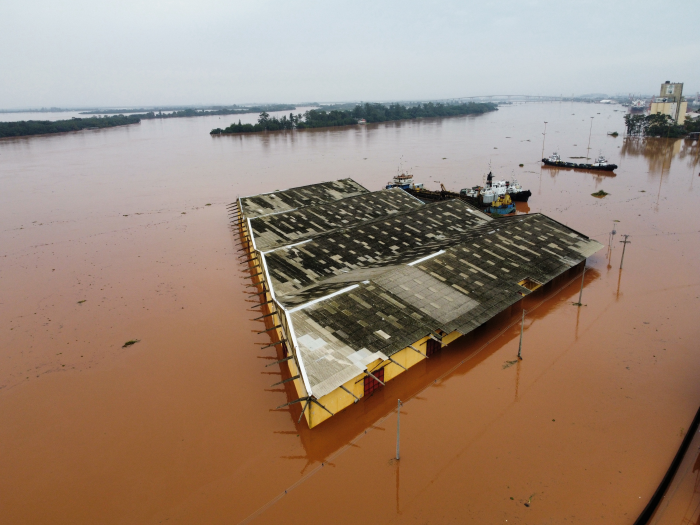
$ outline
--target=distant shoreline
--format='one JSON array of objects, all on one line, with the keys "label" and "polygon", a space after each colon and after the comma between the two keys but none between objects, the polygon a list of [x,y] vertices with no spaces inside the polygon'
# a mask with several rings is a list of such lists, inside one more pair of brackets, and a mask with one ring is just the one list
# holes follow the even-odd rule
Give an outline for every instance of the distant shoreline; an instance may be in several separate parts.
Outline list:
[{"label": "distant shoreline", "polygon": [[38,133],[26,135],[0,136],[0,142],[15,139],[39,137],[47,137],[65,135],[73,133],[79,133],[89,131],[96,131],[131,126],[135,124],[120,124],[116,125],[98,128],[99,127],[91,127],[73,130],[63,131],[58,132]]},{"label": "distant shoreline", "polygon": [[127,116],[119,115],[110,117],[74,118],[65,120],[51,121],[42,121],[36,120],[9,122],[0,122],[0,139],[26,137],[44,135],[49,135],[93,129],[100,129],[116,127],[140,123],[141,119],[134,116]]}]

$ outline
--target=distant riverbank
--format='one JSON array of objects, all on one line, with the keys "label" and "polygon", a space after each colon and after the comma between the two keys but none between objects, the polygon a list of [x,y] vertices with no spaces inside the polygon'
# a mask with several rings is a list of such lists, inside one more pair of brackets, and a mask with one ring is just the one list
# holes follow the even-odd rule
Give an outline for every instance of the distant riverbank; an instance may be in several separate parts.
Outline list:
[{"label": "distant riverbank", "polygon": [[70,119],[50,121],[44,120],[35,120],[0,122],[0,138],[18,137],[61,133],[89,129],[106,128],[138,123],[143,120],[181,118],[207,116],[217,116],[256,113],[271,111],[284,111],[297,109],[294,105],[274,104],[272,105],[256,106],[247,108],[235,107],[207,110],[185,109],[166,113],[150,111],[146,113],[137,113],[126,115],[120,114],[104,115],[96,116],[102,112],[93,113],[93,117],[80,118],[74,117]]},{"label": "distant riverbank", "polygon": [[128,116],[118,115],[118,116],[84,118],[74,118],[66,120],[50,121],[34,121],[0,122],[0,138],[18,137],[61,133],[91,129],[97,129],[113,127],[139,123],[141,119],[136,116]]},{"label": "distant riverbank", "polygon": [[[176,109],[169,108],[141,109],[127,110],[129,109],[111,110],[104,110],[92,112],[82,112],[81,114],[103,115],[128,114],[144,119],[169,118],[177,118],[201,116],[234,115],[238,114],[257,113],[272,111],[284,111],[295,110],[297,106],[284,104],[272,104],[263,106],[243,107],[205,108],[200,110],[192,108]],[[163,113],[163,111],[172,111],[169,113]]]},{"label": "distant riverbank", "polygon": [[359,123],[374,123],[423,118],[460,116],[472,114],[480,114],[497,110],[497,105],[492,103],[470,103],[456,104],[427,103],[408,107],[397,103],[389,105],[367,103],[363,105],[357,105],[353,110],[310,110],[303,114],[284,116],[279,119],[275,117],[271,117],[265,112],[261,113],[257,124],[242,124],[239,119],[238,124],[232,124],[226,128],[216,128],[211,131],[210,135],[232,134],[283,130],[332,127],[355,125]]}]

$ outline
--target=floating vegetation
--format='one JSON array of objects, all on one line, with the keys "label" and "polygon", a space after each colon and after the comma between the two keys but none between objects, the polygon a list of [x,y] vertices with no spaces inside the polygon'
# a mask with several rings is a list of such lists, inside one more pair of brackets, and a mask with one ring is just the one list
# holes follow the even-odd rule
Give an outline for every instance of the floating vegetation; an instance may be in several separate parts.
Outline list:
[{"label": "floating vegetation", "polygon": [[81,304],[87,301],[85,300],[81,300],[77,302],[77,304]]},{"label": "floating vegetation", "polygon": [[207,204],[204,205],[206,206],[211,206],[211,203],[207,203]]},{"label": "floating vegetation", "polygon": [[121,347],[124,348],[126,348],[139,342],[141,341],[137,339],[133,339],[123,343],[125,344]]},{"label": "floating vegetation", "polygon": [[593,196],[597,198],[602,198],[610,194],[602,190],[598,190],[600,191],[590,194]]},{"label": "floating vegetation", "polygon": [[519,164],[519,167],[524,167],[524,164],[520,163],[522,164]]},{"label": "floating vegetation", "polygon": [[615,131],[613,132],[608,132],[608,136],[616,137],[620,134],[619,133]]}]

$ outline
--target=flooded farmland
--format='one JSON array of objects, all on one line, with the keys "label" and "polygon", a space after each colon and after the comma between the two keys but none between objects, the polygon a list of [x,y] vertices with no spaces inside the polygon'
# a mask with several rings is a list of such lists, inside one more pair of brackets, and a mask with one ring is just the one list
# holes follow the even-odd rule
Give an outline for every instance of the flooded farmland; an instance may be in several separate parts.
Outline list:
[{"label": "flooded farmland", "polygon": [[[211,137],[209,130],[232,123],[233,116],[143,121],[139,125],[61,135],[0,141],[0,503],[5,523],[268,523],[278,519],[310,523],[403,522],[632,523],[649,500],[675,454],[700,403],[700,323],[700,219],[697,213],[700,155],[698,141],[624,138],[623,108],[598,104],[546,103],[507,106],[487,115],[292,132]],[[301,409],[273,410],[293,397],[291,389],[270,386],[289,375],[285,366],[264,367],[278,357],[269,344],[255,299],[248,294],[249,275],[240,261],[225,206],[237,197],[349,176],[372,191],[385,186],[401,161],[427,189],[459,189],[482,183],[490,168],[499,179],[515,177],[533,195],[520,212],[542,212],[606,246],[588,261],[581,307],[577,307],[581,276],[527,298],[522,361],[513,363],[518,350],[520,312],[503,315],[416,366],[373,395],[311,430],[297,420]],[[567,158],[603,155],[619,166],[615,175],[541,167],[542,150]],[[401,462],[394,461],[397,398],[404,402],[401,420]],[[667,523],[682,523],[685,499],[667,511]],[[631,235],[621,271],[621,234]],[[601,189],[609,194],[600,200],[590,195]],[[697,500],[691,481],[683,490]]]}]

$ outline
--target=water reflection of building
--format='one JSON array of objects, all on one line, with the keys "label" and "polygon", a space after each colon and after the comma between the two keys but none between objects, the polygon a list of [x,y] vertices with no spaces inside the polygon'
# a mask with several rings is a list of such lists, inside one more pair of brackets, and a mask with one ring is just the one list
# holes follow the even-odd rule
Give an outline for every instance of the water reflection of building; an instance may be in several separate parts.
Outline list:
[{"label": "water reflection of building", "polygon": [[649,173],[654,174],[659,174],[670,169],[673,158],[679,154],[684,139],[674,139],[647,137],[626,137],[623,142],[622,148],[620,153],[621,157],[643,157],[647,160]]},{"label": "water reflection of building", "polygon": [[[422,393],[428,388],[440,387],[442,383],[450,378],[467,375],[504,347],[517,341],[520,331],[520,318],[523,307],[527,312],[525,323],[526,334],[531,325],[547,319],[559,307],[558,294],[564,291],[573,289],[577,297],[581,276],[580,267],[574,267],[526,297],[519,303],[452,344],[452,348],[445,348],[410,369],[401,382],[392,381],[383,389],[375,391],[371,397],[348,408],[347,418],[329,418],[324,424],[312,429],[299,421],[300,409],[296,406],[286,407],[294,429],[276,432],[300,439],[305,455],[281,456],[282,459],[303,460],[302,475],[323,462],[331,466],[338,455],[348,448],[358,447],[360,439],[371,430],[386,431],[395,429],[396,400],[421,402],[426,400]],[[585,276],[585,288],[600,278],[600,272],[594,268],[587,268]],[[290,398],[297,393],[291,383],[285,383],[287,393]],[[517,397],[518,375],[513,378],[513,392]],[[493,339],[496,334],[502,334],[497,338]]]},{"label": "water reflection of building", "polygon": [[682,98],[683,83],[671,83],[667,81],[661,85],[659,97],[652,101],[650,110],[650,114],[654,114],[658,113],[671,116],[677,123],[682,125],[685,120],[685,116],[687,109],[687,102]]}]

